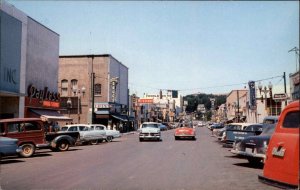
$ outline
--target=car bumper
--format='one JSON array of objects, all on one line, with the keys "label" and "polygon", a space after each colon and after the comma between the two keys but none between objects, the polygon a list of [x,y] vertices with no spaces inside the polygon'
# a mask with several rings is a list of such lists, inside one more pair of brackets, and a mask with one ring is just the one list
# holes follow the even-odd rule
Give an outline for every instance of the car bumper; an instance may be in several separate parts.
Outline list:
[{"label": "car bumper", "polygon": [[266,154],[258,153],[253,153],[244,151],[240,151],[236,150],[235,151],[231,150],[231,152],[240,156],[247,157],[260,158],[264,160],[266,156],[264,155]]},{"label": "car bumper", "polygon": [[156,134],[140,134],[139,137],[141,139],[159,139],[162,137],[160,135]]}]

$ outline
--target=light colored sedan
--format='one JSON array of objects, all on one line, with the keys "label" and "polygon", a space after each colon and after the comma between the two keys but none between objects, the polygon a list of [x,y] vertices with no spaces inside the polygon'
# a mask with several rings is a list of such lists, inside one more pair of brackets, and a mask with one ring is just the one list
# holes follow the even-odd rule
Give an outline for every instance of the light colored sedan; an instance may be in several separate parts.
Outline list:
[{"label": "light colored sedan", "polygon": [[97,130],[93,130],[88,126],[90,125],[84,124],[74,124],[72,125],[66,125],[60,129],[62,130],[60,131],[75,131],[80,133],[80,141],[83,143],[90,143],[94,145],[100,143],[98,142],[103,142],[101,141],[106,140],[106,135],[105,131]]}]

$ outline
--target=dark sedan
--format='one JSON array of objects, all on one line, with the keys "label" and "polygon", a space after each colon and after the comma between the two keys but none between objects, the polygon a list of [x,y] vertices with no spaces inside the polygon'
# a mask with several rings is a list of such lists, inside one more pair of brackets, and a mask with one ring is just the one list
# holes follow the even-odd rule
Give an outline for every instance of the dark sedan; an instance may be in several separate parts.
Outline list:
[{"label": "dark sedan", "polygon": [[275,125],[276,124],[267,124],[263,131],[260,135],[256,136],[250,136],[239,142],[234,143],[233,148],[231,152],[237,155],[245,158],[248,159],[249,163],[253,165],[258,165],[256,164],[264,163],[265,156],[268,145],[270,139],[272,134],[274,133]]}]

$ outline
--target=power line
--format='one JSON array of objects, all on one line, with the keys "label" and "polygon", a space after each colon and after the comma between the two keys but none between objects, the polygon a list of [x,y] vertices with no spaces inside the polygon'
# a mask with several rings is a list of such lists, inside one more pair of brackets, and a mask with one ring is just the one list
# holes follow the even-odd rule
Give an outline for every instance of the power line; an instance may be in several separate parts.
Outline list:
[{"label": "power line", "polygon": [[[232,84],[224,85],[215,86],[201,87],[197,88],[183,89],[177,89],[177,91],[188,91],[209,89],[214,88],[218,88],[234,86],[241,85],[247,85],[248,83],[249,82],[245,82],[241,83]],[[162,88],[157,88],[144,85],[139,85],[132,83],[128,83],[134,86],[137,86],[149,88],[157,90],[171,90],[170,88],[166,89]],[[278,75],[280,76],[276,76],[262,79],[256,80],[255,81],[255,82],[259,82],[273,79],[281,77],[280,78],[284,77],[282,76],[284,75]]]}]

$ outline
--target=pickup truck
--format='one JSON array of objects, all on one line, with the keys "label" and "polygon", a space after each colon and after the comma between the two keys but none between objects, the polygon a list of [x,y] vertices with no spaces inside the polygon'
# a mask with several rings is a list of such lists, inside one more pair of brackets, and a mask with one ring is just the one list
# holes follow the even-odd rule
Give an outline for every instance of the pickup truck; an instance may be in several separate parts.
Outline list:
[{"label": "pickup truck", "polygon": [[275,186],[286,189],[299,189],[299,149],[300,117],[299,100],[298,100],[291,103],[287,106],[284,109],[281,113],[277,124],[274,133],[270,139],[266,154],[265,163],[263,171],[263,176],[258,177],[260,181]]},{"label": "pickup truck", "polygon": [[66,125],[63,127],[62,127],[60,132],[58,133],[69,131],[67,132],[76,131],[80,133],[80,142],[84,144],[87,143],[89,143],[95,145],[99,143],[97,142],[101,142],[107,138],[106,136],[106,132],[103,130],[93,130],[91,129],[91,125],[85,124],[74,124],[70,125]]},{"label": "pickup truck", "polygon": [[96,131],[100,131],[105,132],[106,138],[105,140],[108,142],[111,142],[114,138],[118,138],[122,136],[121,135],[119,131],[115,130],[111,130],[107,129],[107,127],[101,124],[92,124],[87,127],[90,127],[90,129]]},{"label": "pickup truck", "polygon": [[70,146],[74,146],[76,141],[79,137],[79,132],[66,132],[60,133],[52,132],[48,133],[45,128],[43,121],[39,118],[13,118],[11,119],[6,119],[0,120],[0,136],[14,138],[19,140],[18,145],[21,150],[18,154],[22,157],[29,157],[33,155],[37,149],[49,148],[54,151],[67,151]]}]

